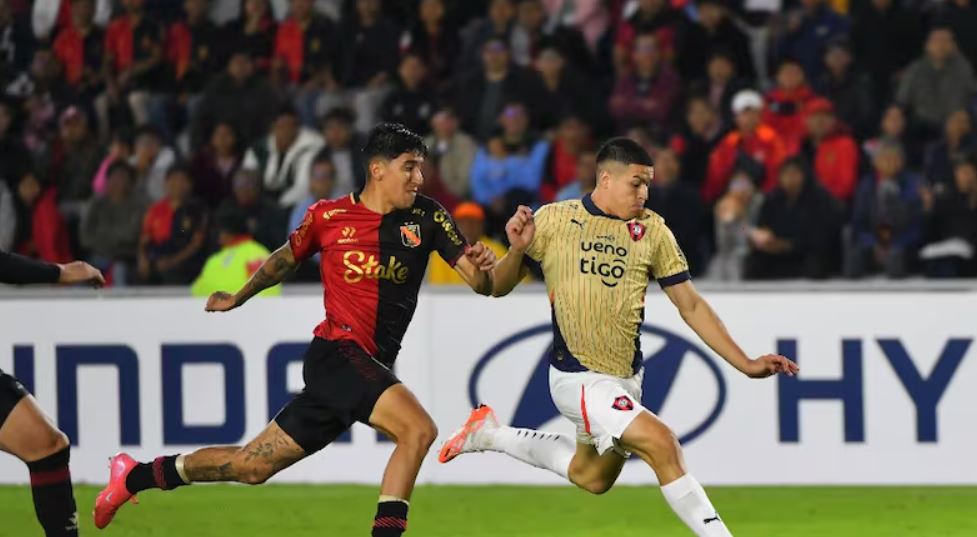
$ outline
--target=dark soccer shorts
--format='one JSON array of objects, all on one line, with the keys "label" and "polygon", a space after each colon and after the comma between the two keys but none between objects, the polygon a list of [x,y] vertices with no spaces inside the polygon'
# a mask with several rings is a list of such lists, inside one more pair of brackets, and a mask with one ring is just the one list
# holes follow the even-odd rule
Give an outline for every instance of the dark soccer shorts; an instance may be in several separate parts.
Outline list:
[{"label": "dark soccer shorts", "polygon": [[28,395],[26,388],[14,377],[5,373],[0,369],[0,425],[1,427],[9,415],[17,404],[24,396]]},{"label": "dark soccer shorts", "polygon": [[281,410],[275,418],[275,422],[309,455],[322,449],[357,422],[367,423],[377,401],[385,390],[401,382],[390,370],[368,354],[354,342],[341,340],[337,341],[327,340],[316,337],[310,344],[305,354],[303,367],[304,389]]}]

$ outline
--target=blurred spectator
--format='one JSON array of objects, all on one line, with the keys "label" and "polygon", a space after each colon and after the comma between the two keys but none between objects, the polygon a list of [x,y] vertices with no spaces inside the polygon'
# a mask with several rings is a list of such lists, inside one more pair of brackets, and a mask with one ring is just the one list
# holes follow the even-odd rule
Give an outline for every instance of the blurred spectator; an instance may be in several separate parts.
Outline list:
[{"label": "blurred spectator", "polygon": [[559,126],[552,144],[552,151],[549,158],[548,169],[540,189],[540,202],[547,203],[553,201],[557,193],[577,178],[576,168],[579,156],[582,152],[591,148],[592,142],[589,127],[578,117],[570,115],[566,117]]},{"label": "blurred spectator", "polygon": [[954,170],[954,185],[940,190],[936,196],[934,205],[928,213],[926,239],[930,243],[920,251],[927,277],[977,277],[977,164],[971,159],[957,161]]},{"label": "blurred spectator", "polygon": [[824,56],[825,70],[817,85],[817,91],[832,102],[839,117],[844,118],[857,137],[863,138],[871,134],[878,119],[878,108],[871,78],[866,74],[854,68],[850,45],[846,39],[836,39],[829,44]]},{"label": "blurred spectator", "polygon": [[822,279],[828,276],[837,258],[836,244],[840,229],[837,209],[834,200],[812,177],[803,158],[795,157],[784,162],[780,170],[778,186],[765,196],[755,227],[749,231],[750,252],[745,265],[745,278],[758,280],[799,278]]},{"label": "blurred spectator", "polygon": [[153,90],[159,87],[163,53],[163,30],[157,21],[146,15],[144,8],[145,0],[121,0],[126,12],[112,20],[106,31],[105,56],[103,63],[106,74],[106,92],[96,100],[95,105],[98,112],[103,138],[107,138],[108,127],[120,123],[109,120],[113,111],[124,113],[128,111],[137,127],[149,123],[149,101]]},{"label": "blurred spectator", "polygon": [[224,48],[221,52],[221,61],[228,61],[233,54],[238,53],[244,54],[251,58],[258,70],[262,72],[268,72],[271,66],[275,48],[275,41],[277,33],[277,24],[270,8],[268,0],[244,0],[240,2],[242,9],[239,17],[235,20],[228,23],[223,30]]},{"label": "blurred spectator", "polygon": [[71,93],[62,79],[60,66],[50,49],[45,47],[37,50],[34,55],[28,73],[7,88],[7,94],[13,97],[22,99],[23,121],[21,127],[23,141],[26,147],[35,157],[43,153],[49,140],[51,132],[56,128],[59,103],[66,103],[71,97]]},{"label": "blurred spectator", "polygon": [[784,143],[777,131],[761,122],[762,97],[756,92],[751,90],[744,90],[734,97],[732,107],[735,117],[736,129],[725,136],[710,155],[706,181],[703,187],[703,198],[711,204],[722,195],[734,174],[738,171],[745,171],[762,191],[769,191],[776,185],[778,171],[781,163],[787,155]]},{"label": "blurred spectator", "polygon": [[719,51],[708,58],[705,78],[693,81],[691,88],[691,93],[703,96],[709,103],[714,110],[721,111],[722,123],[727,126],[734,124],[730,105],[734,96],[742,90],[749,88],[749,84],[739,76],[734,59],[727,52]]},{"label": "blurred spectator", "polygon": [[[305,82],[314,77],[324,70],[329,70],[335,76],[342,72],[340,39],[338,29],[335,23],[327,17],[314,11],[314,0],[290,0],[291,10],[289,16],[277,26],[273,57],[273,68],[276,72],[284,68],[287,78],[294,83]],[[256,25],[256,20],[250,23]]]},{"label": "blurred spectator", "polygon": [[706,180],[710,155],[724,133],[722,122],[716,110],[705,97],[694,97],[688,101],[686,109],[685,120],[680,131],[671,137],[668,144],[669,148],[677,154],[681,161],[681,181],[694,187],[698,192],[702,192],[702,187]]},{"label": "blurred spectator", "polygon": [[81,227],[81,244],[90,251],[89,261],[111,278],[113,285],[118,286],[130,283],[129,272],[136,260],[142,224],[147,205],[144,198],[136,193],[134,169],[123,161],[117,161],[111,165],[107,173],[106,195],[95,199],[86,214]]},{"label": "blurred spectator", "polygon": [[311,162],[315,155],[323,147],[323,138],[313,130],[300,126],[299,119],[294,108],[286,107],[279,111],[266,138],[255,143],[246,153],[242,168],[257,173],[261,179],[265,191],[282,208],[289,207],[303,198],[308,189],[308,176]]},{"label": "blurred spectator", "polygon": [[[209,257],[204,264],[202,271],[192,283],[191,292],[192,296],[205,297],[219,291],[238,289],[244,286],[251,277],[270,256],[269,250],[256,241],[248,234],[244,216],[232,208],[222,208],[215,216],[215,226],[218,232],[218,241],[221,249]],[[257,296],[277,296],[281,294],[281,284],[262,290]]]},{"label": "blurred spectator", "polygon": [[939,6],[934,21],[934,26],[945,26],[953,32],[961,53],[968,61],[972,67],[977,66],[977,8],[972,0],[944,0]]},{"label": "blurred spectator", "polygon": [[800,0],[800,9],[786,13],[786,30],[777,45],[777,56],[781,61],[788,58],[794,59],[799,63],[810,80],[818,80],[823,70],[822,57],[828,43],[838,36],[847,34],[850,22],[831,8],[825,0]]},{"label": "blurred spectator", "polygon": [[288,213],[272,201],[261,195],[261,179],[255,172],[248,170],[241,170],[235,176],[233,181],[232,196],[224,201],[218,210],[225,210],[232,208],[244,215],[248,233],[256,240],[271,250],[281,246],[287,236],[286,226]]},{"label": "blurred spectator", "polygon": [[673,9],[669,0],[638,0],[636,4],[637,8],[631,15],[624,18],[616,29],[613,56],[614,69],[618,76],[629,71],[630,60],[637,36],[642,33],[650,33],[661,39],[661,57],[670,62],[673,45],[685,29],[688,22],[681,12]]},{"label": "blurred spectator", "polygon": [[562,52],[555,46],[547,45],[539,52],[535,66],[542,82],[543,96],[542,102],[545,108],[540,127],[545,130],[555,127],[563,117],[571,114],[576,115],[600,132],[608,130],[607,110],[599,95],[597,88],[574,66],[567,62]]},{"label": "blurred spectator", "polygon": [[499,115],[505,103],[515,101],[526,102],[530,109],[537,111],[541,110],[542,89],[541,84],[531,71],[510,64],[507,45],[504,37],[496,36],[486,41],[482,50],[482,69],[461,80],[455,91],[455,108],[462,121],[463,130],[475,136],[480,142],[488,141],[495,129]]},{"label": "blurred spectator", "polygon": [[903,109],[896,105],[891,105],[884,111],[880,123],[878,136],[868,140],[862,145],[865,152],[872,156],[881,142],[890,142],[898,144],[903,148],[903,153],[907,166],[911,168],[918,168],[922,160],[919,148],[920,142],[913,138],[908,127],[906,117]]},{"label": "blurred spectator", "polygon": [[922,201],[920,193],[922,183],[919,177],[905,168],[901,147],[895,143],[882,142],[874,155],[874,173],[863,178],[856,193],[852,222],[852,236],[845,255],[845,275],[851,278],[857,278],[880,269],[890,278],[898,278],[907,275],[921,239],[922,229]]},{"label": "blurred spectator", "polygon": [[444,188],[457,198],[463,199],[468,197],[470,188],[470,181],[469,176],[478,146],[469,134],[459,130],[458,118],[452,108],[443,108],[433,116],[431,123],[431,134],[424,141],[430,152],[429,159],[433,160],[438,172],[439,179]]},{"label": "blurred spectator", "polygon": [[731,59],[737,73],[747,79],[752,80],[756,78],[748,37],[730,18],[726,0],[700,0],[697,4],[699,20],[697,24],[688,26],[678,53],[678,66],[682,77],[690,81],[705,76],[704,68],[710,58],[721,52]]},{"label": "blurred spectator", "polygon": [[763,114],[763,122],[775,130],[783,140],[788,154],[794,154],[798,151],[806,132],[803,113],[806,103],[816,96],[807,83],[804,72],[800,64],[791,60],[782,62],[776,73],[776,87],[766,94],[766,107]]},{"label": "blurred spectator", "polygon": [[209,143],[198,152],[193,159],[191,166],[195,179],[195,195],[210,208],[215,208],[230,194],[233,178],[242,164],[242,156],[235,131],[229,123],[217,123],[212,130]]},{"label": "blurred spectator", "polygon": [[28,23],[22,19],[14,15],[10,0],[2,0],[0,4],[0,35],[5,36],[0,43],[0,55],[4,60],[0,65],[0,87],[5,88],[22,73],[27,70],[33,56],[35,45],[35,41]]},{"label": "blurred spectator", "polygon": [[931,139],[937,136],[947,116],[954,111],[968,106],[977,89],[977,84],[972,67],[957,50],[953,35],[949,29],[937,27],[930,31],[926,44],[924,56],[911,64],[901,80],[896,95],[896,103],[908,109],[911,128],[924,139]]},{"label": "blurred spectator", "polygon": [[752,178],[746,172],[738,171],[732,176],[728,192],[716,203],[714,213],[716,249],[709,267],[709,276],[722,281],[738,281],[743,279],[745,263],[750,248],[749,235],[758,220],[760,207],[763,201],[763,195],[758,191]]},{"label": "blurred spectator", "polygon": [[185,285],[190,283],[199,270],[204,252],[207,231],[207,215],[203,205],[192,196],[194,185],[190,170],[176,164],[167,173],[165,183],[165,197],[150,206],[143,220],[138,248],[137,269],[141,283],[175,285]]},{"label": "blurred spectator", "polygon": [[17,184],[17,196],[15,200],[15,206],[18,214],[14,244],[14,252],[52,263],[65,263],[71,261],[73,257],[70,247],[69,233],[57,206],[55,189],[43,184],[34,171],[26,171],[21,175]]},{"label": "blurred spectator", "polygon": [[412,29],[407,33],[401,47],[417,54],[429,68],[431,78],[435,87],[442,90],[452,76],[457,58],[461,52],[461,42],[457,26],[452,21],[446,20],[445,0],[420,0],[418,7],[418,18]]},{"label": "blurred spectator", "polygon": [[865,69],[872,79],[877,101],[885,104],[891,97],[898,75],[920,51],[923,35],[922,18],[910,8],[904,7],[900,0],[870,0],[861,3],[865,6],[854,13],[854,23],[852,33],[855,63]]},{"label": "blurred spectator", "polygon": [[655,153],[655,173],[648,196],[646,206],[664,218],[686,257],[693,275],[700,275],[705,269],[702,240],[703,206],[698,193],[694,188],[680,181],[681,172],[679,159],[675,152],[669,149],[661,149]]},{"label": "blurred spectator", "polygon": [[501,224],[514,212],[517,205],[534,203],[540,188],[550,144],[529,131],[529,120],[525,105],[518,103],[509,103],[500,116],[501,133],[491,138],[487,144],[479,149],[474,160],[471,172],[471,197],[490,212],[490,229],[501,229]]},{"label": "blurred spectator", "polygon": [[462,31],[462,52],[458,59],[456,67],[457,76],[464,78],[472,72],[477,70],[476,66],[481,65],[486,45],[489,41],[498,38],[506,44],[516,15],[514,0],[490,0],[486,17],[474,20],[471,24]]},{"label": "blurred spectator", "polygon": [[14,190],[23,170],[31,165],[29,155],[21,139],[17,136],[15,110],[12,104],[0,99],[0,180],[6,180],[10,188]]},{"label": "blurred spectator", "polygon": [[78,108],[72,106],[64,110],[60,115],[58,137],[49,145],[48,150],[41,160],[45,168],[45,175],[50,178],[58,190],[58,197],[61,202],[86,202],[92,195],[92,179],[97,171],[102,155],[102,151],[93,133],[89,130],[88,119]]},{"label": "blurred spectator", "polygon": [[[65,2],[70,4],[70,24],[58,32],[53,43],[53,52],[62,66],[64,79],[74,90],[82,102],[88,103],[97,96],[102,89],[104,80],[102,79],[105,38],[105,30],[95,24],[95,0],[53,0],[57,3]],[[39,5],[51,2],[40,0],[35,3],[35,13]],[[100,4],[111,4],[100,0]]]},{"label": "blurred spectator", "polygon": [[550,14],[550,19],[556,19],[565,26],[576,28],[580,30],[587,46],[590,51],[596,51],[603,46],[602,40],[606,38],[611,18],[609,6],[602,0],[574,0],[570,2],[563,0],[543,0],[546,12]]},{"label": "blurred spectator", "polygon": [[8,252],[13,249],[17,226],[18,217],[15,206],[14,196],[11,192],[6,181],[0,180],[0,251]]},{"label": "blurred spectator", "polygon": [[106,194],[108,170],[115,161],[125,161],[127,164],[133,153],[133,148],[134,142],[132,133],[125,129],[121,129],[114,132],[109,142],[107,154],[102,160],[92,180],[92,190],[98,197]]},{"label": "blurred spectator", "polygon": [[597,181],[596,160],[596,152],[590,149],[578,153],[577,161],[575,171],[575,179],[564,187],[558,192],[554,201],[578,200],[595,190]]},{"label": "blurred spectator", "polygon": [[954,180],[954,163],[969,156],[974,152],[977,141],[974,136],[971,117],[968,111],[962,109],[951,113],[945,122],[943,137],[926,148],[925,158],[924,177],[931,186],[941,185],[950,188]]},{"label": "blurred spectator", "polygon": [[620,129],[642,122],[651,122],[656,128],[664,127],[680,90],[681,79],[662,58],[657,38],[652,33],[641,33],[634,41],[634,48],[632,54],[633,69],[631,73],[622,77],[617,80],[609,102],[609,108]]},{"label": "blurred spectator", "polygon": [[128,162],[136,169],[136,180],[137,190],[152,202],[158,201],[164,198],[167,190],[166,183],[169,169],[174,165],[177,159],[176,153],[172,148],[165,146],[160,134],[152,127],[147,126],[140,129],[136,134],[133,153]]},{"label": "blurred spectator", "polygon": [[323,121],[323,134],[325,145],[330,151],[331,159],[336,169],[336,179],[333,193],[335,197],[340,197],[355,191],[361,190],[365,185],[365,164],[362,159],[361,144],[353,128],[354,116],[348,109],[338,108],[327,114]]},{"label": "blurred spectator", "polygon": [[[335,168],[328,149],[324,149],[316,157],[312,164],[310,175],[309,190],[304,199],[300,201],[292,208],[286,229],[281,231],[285,232],[297,229],[301,223],[308,208],[318,201],[331,198],[335,187]],[[278,242],[284,242],[280,237]]]},{"label": "blurred spectator", "polygon": [[818,186],[824,189],[840,202],[846,204],[850,201],[857,183],[859,166],[859,148],[846,125],[837,119],[835,109],[830,101],[820,96],[808,102],[804,111],[808,133],[800,152],[813,166],[814,177]]},{"label": "blurred spectator", "polygon": [[202,93],[201,100],[191,124],[191,146],[198,147],[206,143],[209,135],[217,123],[226,123],[233,126],[242,146],[246,146],[258,141],[266,132],[281,104],[279,96],[267,81],[255,73],[253,60],[244,52],[236,52],[231,56],[225,72],[217,75]]},{"label": "blurred spectator", "polygon": [[516,22],[510,37],[512,60],[515,64],[524,67],[531,67],[535,62],[544,43],[549,43],[561,50],[563,54],[575,66],[588,73],[593,72],[593,61],[582,34],[577,29],[562,25],[562,21],[555,19],[547,20],[547,15],[542,0],[518,0]]},{"label": "blurred spectator", "polygon": [[[486,217],[484,209],[476,203],[466,202],[458,205],[452,213],[459,230],[468,243],[481,242],[494,252],[500,260],[506,253],[506,247],[494,239],[487,236],[485,224]],[[427,275],[428,283],[436,285],[462,285],[466,283],[457,272],[443,260],[437,252],[432,252]]]},{"label": "blurred spectator", "polygon": [[75,21],[76,7],[79,3],[88,5],[83,9],[92,13],[88,18],[94,20],[98,25],[103,27],[109,22],[113,5],[111,0],[83,0],[79,1],[73,0],[34,0],[31,19],[33,32],[38,41],[48,41],[59,36],[70,29]]},{"label": "blurred spectator", "polygon": [[343,43],[345,47],[344,74],[342,83],[354,89],[352,96],[357,122],[357,131],[365,133],[377,123],[378,117],[377,111],[390,89],[390,85],[398,67],[400,31],[392,21],[381,13],[380,0],[356,0],[354,17],[344,23]]},{"label": "blurred spectator", "polygon": [[429,131],[429,121],[436,105],[434,91],[427,79],[427,68],[419,55],[409,53],[401,59],[399,71],[399,84],[386,98],[381,106],[380,117],[383,121],[400,123],[416,133],[426,135]]}]

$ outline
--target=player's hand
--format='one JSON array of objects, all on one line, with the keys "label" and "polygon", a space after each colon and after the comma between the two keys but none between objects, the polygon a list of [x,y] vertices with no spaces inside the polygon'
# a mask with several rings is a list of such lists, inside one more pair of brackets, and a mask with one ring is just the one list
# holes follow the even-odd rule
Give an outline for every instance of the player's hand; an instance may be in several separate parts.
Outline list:
[{"label": "player's hand", "polygon": [[535,224],[532,211],[529,207],[520,205],[515,214],[511,217],[506,226],[506,233],[512,250],[522,253],[528,248],[533,239],[535,231]]},{"label": "player's hand", "polygon": [[794,362],[784,356],[769,354],[750,361],[744,373],[751,378],[765,378],[775,374],[782,373],[792,377],[799,372],[799,366]]},{"label": "player's hand", "polygon": [[212,294],[208,299],[205,307],[205,311],[210,312],[222,312],[232,310],[238,305],[234,295],[223,291],[219,291]]},{"label": "player's hand", "polygon": [[468,250],[465,254],[474,266],[476,266],[480,271],[487,272],[492,270],[495,266],[497,259],[495,253],[481,242],[475,242]]},{"label": "player's hand", "polygon": [[61,270],[59,279],[59,283],[66,284],[89,284],[96,288],[104,286],[105,280],[100,271],[87,263],[80,261],[75,261],[70,263],[59,266]]}]

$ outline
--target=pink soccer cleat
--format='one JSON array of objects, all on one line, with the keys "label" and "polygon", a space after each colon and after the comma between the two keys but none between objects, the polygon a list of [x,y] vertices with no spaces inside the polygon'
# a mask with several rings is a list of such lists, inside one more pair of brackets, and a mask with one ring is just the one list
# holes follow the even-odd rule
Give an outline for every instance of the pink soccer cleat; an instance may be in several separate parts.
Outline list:
[{"label": "pink soccer cleat", "polygon": [[119,453],[110,460],[110,477],[108,485],[101,491],[97,497],[93,514],[95,526],[99,529],[103,529],[111,523],[118,509],[128,501],[138,503],[137,498],[126,489],[126,480],[129,474],[138,463],[126,453]]},{"label": "pink soccer cleat", "polygon": [[492,408],[483,404],[471,412],[468,420],[462,428],[453,433],[449,439],[443,444],[439,456],[439,462],[444,463],[449,462],[459,455],[465,453],[482,451],[490,447],[485,443],[484,433],[497,429],[499,425]]}]

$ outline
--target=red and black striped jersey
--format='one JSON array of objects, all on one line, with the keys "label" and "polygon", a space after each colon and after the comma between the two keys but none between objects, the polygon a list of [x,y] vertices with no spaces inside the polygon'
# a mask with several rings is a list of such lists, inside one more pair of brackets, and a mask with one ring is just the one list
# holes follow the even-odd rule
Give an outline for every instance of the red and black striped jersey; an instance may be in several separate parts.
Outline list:
[{"label": "red and black striped jersey", "polygon": [[315,336],[330,340],[352,340],[379,361],[389,366],[393,363],[400,349],[402,339],[415,311],[418,293],[432,251],[437,251],[452,267],[466,251],[467,243],[449,214],[438,202],[418,194],[413,207],[382,215],[372,211],[360,203],[356,193],[336,200],[323,200],[311,206],[297,229],[290,234],[289,242],[295,258],[299,261],[320,253],[320,273],[324,288],[325,320],[315,328]]}]

